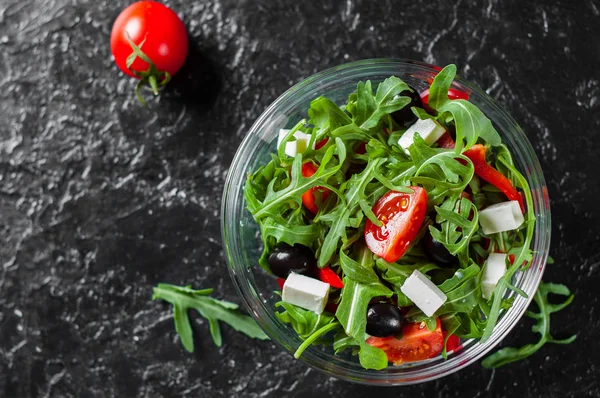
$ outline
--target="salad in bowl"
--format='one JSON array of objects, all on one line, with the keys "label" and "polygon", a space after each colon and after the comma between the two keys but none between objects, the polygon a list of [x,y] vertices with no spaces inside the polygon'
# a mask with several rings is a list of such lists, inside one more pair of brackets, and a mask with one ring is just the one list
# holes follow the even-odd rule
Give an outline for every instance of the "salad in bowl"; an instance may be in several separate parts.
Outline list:
[{"label": "salad in bowl", "polygon": [[223,233],[231,275],[247,308],[270,337],[310,365],[338,377],[375,384],[405,384],[431,379],[456,371],[484,355],[515,325],[534,295],[543,273],[549,244],[549,207],[540,168],[527,140],[514,121],[483,92],[457,76],[454,64],[441,69],[413,62],[374,60],[342,66],[308,79],[289,90],[262,115],[238,150],[228,177],[223,204]]}]

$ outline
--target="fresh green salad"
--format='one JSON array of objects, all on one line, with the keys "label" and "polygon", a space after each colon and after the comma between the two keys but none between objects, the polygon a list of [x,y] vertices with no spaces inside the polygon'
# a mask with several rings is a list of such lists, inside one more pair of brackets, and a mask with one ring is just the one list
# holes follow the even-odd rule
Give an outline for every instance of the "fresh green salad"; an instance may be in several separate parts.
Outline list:
[{"label": "fresh green salad", "polygon": [[310,344],[331,345],[336,354],[346,350],[356,355],[365,369],[385,369],[388,365],[423,360],[461,349],[461,339],[477,338],[484,342],[492,333],[502,311],[511,307],[516,294],[527,296],[513,284],[513,275],[528,268],[532,258],[531,245],[535,222],[531,192],[525,178],[514,165],[512,155],[487,117],[468,98],[468,93],[451,87],[457,69],[451,64],[438,73],[427,91],[421,93],[393,75],[374,87],[370,81],[360,82],[345,104],[339,105],[322,96],[312,101],[307,112],[309,118],[280,133],[278,146],[269,163],[249,174],[244,189],[247,207],[260,227],[263,250],[259,265],[279,278],[282,299],[275,305],[278,318],[292,327],[304,342],[294,355],[298,358]]}]

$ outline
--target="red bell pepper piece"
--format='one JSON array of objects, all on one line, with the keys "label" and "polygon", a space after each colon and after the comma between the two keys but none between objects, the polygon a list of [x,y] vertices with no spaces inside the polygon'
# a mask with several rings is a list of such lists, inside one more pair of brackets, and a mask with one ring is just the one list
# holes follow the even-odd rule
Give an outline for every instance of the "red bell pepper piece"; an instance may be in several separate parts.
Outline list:
[{"label": "red bell pepper piece", "polygon": [[[446,348],[447,352],[454,351],[458,351],[462,346],[460,343],[460,339],[457,335],[451,334],[448,339],[446,343]],[[444,331],[442,332],[443,336],[443,337],[445,341],[447,334],[448,336],[448,332]]]},{"label": "red bell pepper piece", "polygon": [[486,153],[486,147],[480,144],[476,144],[462,153],[471,160],[474,166],[474,171],[476,175],[491,184],[495,186],[506,195],[509,200],[514,200],[518,201],[522,211],[524,211],[523,199],[520,193],[516,189],[510,180],[497,170],[488,164],[485,159]]},{"label": "red bell pepper piece", "polygon": [[[303,205],[306,207],[314,214],[318,213],[318,208],[316,203],[316,199],[314,193],[316,191],[320,191],[321,195],[322,201],[325,201],[330,193],[329,189],[317,186],[303,193],[302,198]],[[318,168],[311,162],[307,162],[302,165],[302,175],[308,178],[315,174]]]},{"label": "red bell pepper piece", "polygon": [[279,286],[282,291],[284,286],[284,285],[286,281],[284,278],[277,278],[276,281]]},{"label": "red bell pepper piece", "polygon": [[319,150],[320,149],[324,146],[326,145],[329,140],[329,138],[325,138],[325,139],[320,140],[315,143],[315,150]]},{"label": "red bell pepper piece", "polygon": [[323,282],[328,283],[332,287],[340,289],[344,287],[344,284],[340,277],[328,266],[317,270],[318,274],[318,278]]},{"label": "red bell pepper piece", "polygon": [[[513,265],[515,260],[515,255],[513,254],[509,254],[508,257],[510,264]],[[527,265],[527,261],[522,261],[524,262],[520,265],[523,267],[525,267]]]},{"label": "red bell pepper piece", "polygon": [[[456,89],[450,88],[448,91],[448,97],[450,100],[454,100],[459,99],[468,100],[469,98],[469,93],[464,92]],[[429,91],[429,89],[426,89],[426,90],[420,93],[420,96],[422,101],[424,105],[428,105]]]}]

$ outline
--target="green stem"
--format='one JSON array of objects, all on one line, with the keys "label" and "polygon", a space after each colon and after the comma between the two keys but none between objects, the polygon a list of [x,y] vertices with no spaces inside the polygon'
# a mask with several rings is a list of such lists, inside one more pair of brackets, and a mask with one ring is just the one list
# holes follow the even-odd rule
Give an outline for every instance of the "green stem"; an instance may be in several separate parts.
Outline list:
[{"label": "green stem", "polygon": [[298,359],[307,348],[315,341],[320,337],[337,328],[341,325],[337,321],[332,323],[328,324],[311,334],[298,348],[294,354],[294,358]]},{"label": "green stem", "polygon": [[150,75],[148,78],[148,82],[152,90],[155,95],[158,95],[158,86],[157,79],[155,75]]}]

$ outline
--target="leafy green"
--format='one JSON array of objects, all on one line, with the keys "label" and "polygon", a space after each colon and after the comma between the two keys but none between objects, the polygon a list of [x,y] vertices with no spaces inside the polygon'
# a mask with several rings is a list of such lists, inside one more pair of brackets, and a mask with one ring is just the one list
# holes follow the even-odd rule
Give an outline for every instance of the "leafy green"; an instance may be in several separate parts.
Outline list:
[{"label": "leafy green", "polygon": [[451,196],[456,197],[465,190],[474,175],[474,167],[471,161],[463,155],[459,154],[443,149],[436,149],[430,148],[420,136],[416,133],[413,145],[409,148],[416,170],[413,177],[410,178],[412,183],[421,185],[427,190],[428,196],[428,202],[432,205],[440,204],[447,196]]},{"label": "leafy green", "polygon": [[[537,321],[531,330],[541,335],[538,342],[534,344],[528,344],[520,348],[508,347],[503,348],[490,355],[482,361],[482,366],[486,368],[496,368],[515,361],[521,360],[535,353],[547,343],[562,344],[571,344],[576,338],[576,334],[566,339],[554,339],[550,332],[550,318],[551,314],[561,310],[571,303],[574,297],[566,286],[561,284],[541,283],[534,297],[534,302],[537,304],[539,312],[533,312],[529,311],[525,314]],[[550,304],[548,297],[550,293],[567,297],[561,304]]]},{"label": "leafy green", "polygon": [[492,125],[490,120],[485,116],[481,110],[471,103],[465,100],[460,99],[452,100],[448,99],[448,91],[456,74],[456,66],[451,64],[442,69],[436,76],[430,88],[428,105],[438,112],[438,122],[446,125],[449,121],[453,121],[456,129],[456,153],[461,153],[463,149],[467,149],[476,143],[480,136],[488,145],[495,146],[502,144],[498,133]]},{"label": "leafy green", "polygon": [[302,354],[310,345],[314,344],[317,339],[331,332],[340,327],[340,325],[337,321],[326,325],[317,330],[308,337],[306,339],[298,348],[294,354],[294,358],[298,359]]},{"label": "leafy green", "polygon": [[370,369],[379,370],[384,369],[388,366],[388,361],[387,354],[381,349],[370,345],[363,341],[361,341],[360,345],[359,357],[359,361],[362,367],[366,369]]},{"label": "leafy green", "polygon": [[497,283],[492,294],[492,304],[487,317],[487,322],[481,338],[482,342],[486,341],[492,333],[499,317],[502,303],[504,295],[507,289],[513,288],[511,281],[516,272],[520,270],[522,262],[527,262],[531,259],[532,253],[530,247],[533,238],[535,222],[535,216],[533,212],[533,199],[531,191],[525,177],[503,158],[498,158],[511,172],[512,176],[517,182],[517,186],[523,189],[527,211],[524,216],[524,224],[526,232],[521,246],[512,248],[508,253],[514,255],[514,261],[502,278]]},{"label": "leafy green", "polygon": [[320,254],[318,258],[318,264],[321,268],[326,265],[337,250],[340,244],[340,240],[347,238],[346,229],[350,226],[352,217],[361,218],[362,214],[356,214],[360,210],[370,210],[371,206],[366,197],[365,192],[368,183],[373,180],[375,171],[382,159],[372,159],[361,173],[355,174],[345,183],[341,190],[345,192],[345,205],[339,205],[320,219],[323,221],[330,222],[330,226],[320,250]]},{"label": "leafy green", "polygon": [[342,291],[341,301],[336,313],[336,317],[344,328],[347,334],[360,341],[364,336],[366,328],[366,315],[369,302],[376,297],[391,297],[393,292],[379,281],[374,283],[361,283],[347,277],[344,278],[344,288]]},{"label": "leafy green", "polygon": [[275,304],[275,308],[283,308],[284,311],[276,312],[276,316],[283,322],[291,325],[299,336],[304,340],[308,338],[318,330],[334,321],[334,315],[327,312],[325,312],[318,314],[312,311],[303,309],[287,302],[280,301]]},{"label": "leafy green", "polygon": [[[299,153],[295,158],[291,167],[291,175],[289,185],[281,190],[276,191],[274,187],[276,180],[272,180],[267,187],[264,200],[260,201],[255,197],[248,200],[250,195],[246,194],[245,196],[249,205],[249,209],[257,220],[267,216],[267,215],[280,214],[282,209],[290,209],[295,202],[295,206],[300,206],[302,201],[301,197],[304,192],[316,186],[321,186],[326,187],[331,190],[336,190],[326,183],[327,179],[336,173],[340,168],[344,161],[346,154],[346,148],[342,141],[338,139],[335,146],[330,147],[323,158],[319,167],[313,176],[309,177],[304,177],[301,172],[302,166],[302,157]],[[250,184],[253,180],[249,177],[245,192],[251,192]],[[333,156],[336,151],[340,161],[335,162]]]},{"label": "leafy green", "polygon": [[456,128],[456,153],[460,153],[464,147],[466,150],[476,143],[479,137],[483,139],[490,145],[495,146],[501,143],[500,136],[493,126],[491,122],[476,106],[465,100],[459,99],[448,101],[437,110],[442,115],[438,120],[444,117],[444,113],[448,112],[452,115]]},{"label": "leafy green", "polygon": [[479,229],[478,218],[478,211],[474,204],[466,198],[450,198],[443,203],[442,206],[436,206],[435,210],[437,214],[436,220],[441,226],[441,230],[432,226],[428,227],[433,238],[444,245],[451,255],[455,255],[467,250],[472,236]]},{"label": "leafy green", "polygon": [[456,66],[453,64],[448,65],[439,72],[434,79],[430,87],[429,92],[428,104],[432,109],[437,109],[449,101],[448,92],[455,77],[456,73]]},{"label": "leafy green", "polygon": [[374,97],[370,80],[365,83],[359,82],[357,86],[357,103],[356,114],[354,118],[354,123],[362,129],[367,130],[375,127],[383,116],[401,109],[410,103],[410,97],[398,96],[403,90],[411,90],[405,82],[398,78],[392,76],[379,84]]},{"label": "leafy green", "polygon": [[194,343],[188,313],[189,309],[194,309],[209,322],[210,331],[214,342],[217,346],[222,346],[222,339],[219,325],[219,321],[225,322],[236,330],[243,333],[252,338],[264,340],[269,338],[251,317],[238,311],[238,305],[233,303],[208,297],[214,289],[193,290],[190,286],[183,287],[162,283],[153,288],[153,300],[161,299],[170,303],[174,309],[174,319],[176,330],[185,349],[190,352],[194,352]]}]

